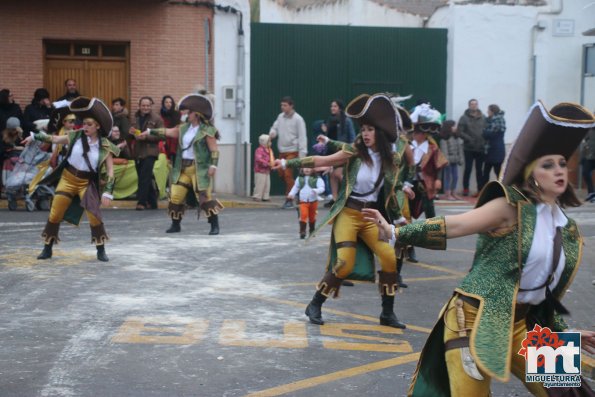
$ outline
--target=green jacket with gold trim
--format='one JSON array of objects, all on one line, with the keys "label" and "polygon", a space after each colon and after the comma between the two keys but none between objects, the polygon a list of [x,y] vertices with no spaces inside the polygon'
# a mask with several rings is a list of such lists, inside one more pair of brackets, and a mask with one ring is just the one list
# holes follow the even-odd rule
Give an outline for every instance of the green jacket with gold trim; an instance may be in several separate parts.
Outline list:
[{"label": "green jacket with gold trim", "polygon": [[[516,188],[503,185],[496,181],[492,181],[482,190],[477,207],[497,197],[505,197],[508,203],[516,207],[518,215],[518,223],[507,230],[494,233],[483,233],[479,234],[472,268],[455,291],[480,301],[477,318],[470,335],[470,350],[479,368],[490,376],[501,381],[509,381],[511,356],[519,350],[512,346],[512,335],[516,298],[519,289],[520,277],[531,247],[537,218],[536,205],[531,202]],[[447,371],[444,356],[443,332],[444,328],[443,318],[445,306],[423,350],[410,391],[411,396],[450,396]],[[583,239],[575,222],[570,217],[562,232],[562,245],[566,258],[564,270],[556,287],[552,292],[558,299],[562,298],[577,272],[582,254]],[[544,303],[531,308],[530,312],[543,327],[546,323],[544,316]],[[557,312],[554,317],[553,331],[562,331],[568,327]],[[400,228],[398,242],[408,243],[401,240],[401,229],[420,227],[414,224]]]},{"label": "green jacket with gold trim", "polygon": [[[101,144],[99,148],[99,152],[98,165],[96,171],[97,178],[96,181],[98,187],[104,186],[107,181],[107,174],[105,160],[110,152],[115,157],[119,155],[120,149],[109,141],[106,137],[101,137]],[[83,130],[76,130],[68,133],[68,151],[62,162],[48,175],[38,183],[46,185],[53,186],[57,185],[67,164],[67,161],[71,154],[75,141],[79,139],[84,135]],[[80,204],[80,198],[75,196],[66,212],[64,216],[64,220],[74,225],[78,225],[84,211]]]},{"label": "green jacket with gold trim", "polygon": [[[332,140],[326,143],[331,146],[334,150],[340,150],[353,155],[344,166],[343,177],[337,199],[327,215],[320,223],[314,234],[325,225],[333,222],[336,217],[342,210],[353,189],[362,160],[356,156],[356,150],[355,145]],[[384,184],[378,196],[378,208],[389,220],[398,219],[401,215],[396,193],[398,182],[399,170],[401,163],[401,157],[399,153],[395,153],[393,160],[394,168],[388,170],[384,170]],[[374,262],[374,257],[372,251],[360,240],[358,240],[356,251],[356,259],[353,273],[346,278],[352,279],[370,281],[375,281]],[[331,242],[326,269],[332,268],[336,260],[336,250],[334,238],[331,235]]]},{"label": "green jacket with gold trim", "polygon": [[[191,144],[193,151],[195,163],[195,168],[198,191],[204,191],[211,188],[212,178],[208,176],[208,170],[211,163],[211,153],[207,145],[206,137],[209,136],[215,138],[217,134],[216,127],[202,123],[199,128]],[[179,126],[179,132],[178,145],[174,164],[171,176],[171,183],[177,183],[180,178],[182,167],[183,137],[191,126],[188,122]]]}]

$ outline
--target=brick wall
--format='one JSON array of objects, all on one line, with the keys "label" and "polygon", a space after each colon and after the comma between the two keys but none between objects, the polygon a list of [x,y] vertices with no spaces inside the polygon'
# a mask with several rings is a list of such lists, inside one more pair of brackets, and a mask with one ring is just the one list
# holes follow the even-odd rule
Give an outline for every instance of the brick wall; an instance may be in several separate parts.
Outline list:
[{"label": "brick wall", "polygon": [[[138,98],[144,95],[152,96],[158,103],[163,95],[170,94],[177,100],[194,89],[197,85],[205,83],[204,21],[207,17],[212,21],[213,12],[208,8],[176,5],[172,5],[156,0],[119,0],[86,1],[70,0],[49,1],[41,0],[27,0],[14,2],[0,1],[0,12],[2,16],[0,50],[2,57],[0,64],[0,88],[9,88],[23,109],[30,101],[35,89],[43,86],[44,71],[43,39],[57,39],[130,42],[130,111],[136,111]],[[209,87],[213,82],[212,52],[209,70]]]}]

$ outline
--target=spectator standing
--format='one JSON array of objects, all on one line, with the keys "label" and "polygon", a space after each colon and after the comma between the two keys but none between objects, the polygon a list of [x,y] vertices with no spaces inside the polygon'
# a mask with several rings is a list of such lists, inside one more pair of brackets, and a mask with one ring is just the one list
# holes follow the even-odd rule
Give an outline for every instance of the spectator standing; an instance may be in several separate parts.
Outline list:
[{"label": "spectator standing", "polygon": [[122,159],[129,160],[131,157],[128,145],[126,141],[122,136],[120,128],[114,124],[112,128],[110,136],[108,138],[110,142],[120,149],[119,155],[115,156],[114,155],[114,159]]},{"label": "spectator standing", "polygon": [[444,168],[443,177],[444,182],[443,185],[447,200],[459,200],[460,198],[456,195],[456,191],[458,180],[458,169],[463,163],[464,159],[463,140],[459,137],[454,120],[445,120],[442,125],[440,133],[441,138],[440,143],[440,151],[444,154],[448,161],[448,165]]},{"label": "spectator standing", "polygon": [[[330,139],[347,143],[352,143],[355,139],[355,131],[352,120],[346,116],[343,101],[336,99],[331,102],[330,109],[331,115],[325,124],[322,125],[322,130]],[[334,167],[332,171],[329,174],[329,181],[331,192],[333,198],[323,206],[326,208],[331,208],[337,198],[339,186],[343,176],[343,167]]]},{"label": "spectator standing", "polygon": [[[272,139],[278,138],[277,144],[279,153],[279,159],[283,159],[287,160],[305,157],[307,152],[307,141],[306,128],[304,120],[294,109],[294,102],[291,97],[287,96],[281,99],[281,112],[272,126],[269,134]],[[285,184],[285,196],[287,196],[293,185],[294,177],[292,169],[288,168],[286,169],[279,169],[279,175]],[[293,208],[293,201],[287,198],[282,208]]]},{"label": "spectator standing", "polygon": [[[176,110],[176,105],[173,97],[169,95],[166,95],[162,97],[160,113],[165,128],[173,128],[180,124],[180,112]],[[171,137],[167,137],[165,145],[166,145],[166,154],[168,159],[174,164],[177,150],[178,138]]]},{"label": "spectator standing", "polygon": [[463,196],[469,196],[469,187],[470,177],[473,167],[474,162],[475,164],[476,181],[478,193],[481,189],[483,180],[483,164],[485,156],[485,142],[483,136],[483,130],[485,126],[485,118],[478,106],[478,102],[475,98],[468,101],[468,108],[460,118],[457,128],[460,136],[464,142],[465,165],[463,177]]},{"label": "spectator standing", "polygon": [[6,127],[6,121],[11,117],[17,117],[22,125],[23,119],[23,114],[21,109],[19,105],[14,102],[13,95],[9,89],[2,89],[0,92],[0,131],[3,131]]},{"label": "spectator standing", "polygon": [[114,126],[117,126],[120,132],[120,137],[128,141],[129,137],[128,138],[130,126],[129,113],[128,109],[125,106],[126,102],[123,98],[119,97],[112,100],[111,105],[111,111],[114,123]]},{"label": "spectator standing", "polygon": [[497,179],[499,175],[501,167],[505,157],[505,152],[504,135],[506,130],[506,126],[504,116],[504,112],[495,103],[488,106],[488,116],[486,121],[486,125],[483,132],[483,136],[486,142],[485,147],[485,152],[486,156],[483,171],[483,179],[482,188],[489,181],[491,169],[493,168]]},{"label": "spectator standing", "polygon": [[20,143],[23,138],[23,130],[21,129],[20,120],[15,117],[10,117],[7,121],[4,129],[2,130],[0,138],[0,167],[5,158],[7,158],[19,155],[23,149]]},{"label": "spectator standing", "polygon": [[316,174],[312,168],[302,168],[303,175],[297,177],[293,186],[287,197],[288,199],[293,200],[297,195],[299,202],[299,234],[301,239],[305,239],[306,235],[306,226],[309,225],[309,234],[312,235],[315,229],[316,223],[316,218],[318,203],[318,195],[324,191],[324,181]]},{"label": "spectator standing", "polygon": [[160,116],[153,112],[152,108],[154,103],[153,98],[146,96],[142,96],[139,101],[139,108],[135,115],[134,125],[130,127],[130,133],[135,135],[136,141],[134,147],[136,168],[138,176],[137,203],[136,210],[157,209],[157,202],[158,194],[154,180],[153,170],[154,164],[159,154],[158,142],[165,139],[163,137],[145,134],[140,136],[136,134],[136,130],[145,131],[150,128],[154,129],[163,127],[163,123]]},{"label": "spectator standing", "polygon": [[595,192],[592,180],[592,172],[595,168],[595,127],[594,129],[590,129],[585,139],[581,145],[581,160],[582,176],[586,183],[588,193],[585,201],[591,202],[595,202]]},{"label": "spectator standing", "polygon": [[66,80],[65,80],[64,84],[65,88],[65,94],[57,99],[57,101],[68,100],[66,101],[71,101],[76,98],[80,96],[80,94],[78,91],[77,83],[75,79],[70,78]]},{"label": "spectator standing", "polygon": [[25,135],[32,131],[36,131],[35,121],[45,119],[49,120],[51,112],[51,105],[50,96],[48,90],[44,88],[39,88],[34,91],[34,96],[30,104],[26,106],[23,117],[23,128]]},{"label": "spectator standing", "polygon": [[253,195],[253,200],[258,201],[270,201],[270,173],[272,166],[274,163],[274,155],[271,146],[271,141],[269,135],[263,133],[259,138],[259,146],[255,151],[254,160],[255,158],[254,171],[255,185]]}]

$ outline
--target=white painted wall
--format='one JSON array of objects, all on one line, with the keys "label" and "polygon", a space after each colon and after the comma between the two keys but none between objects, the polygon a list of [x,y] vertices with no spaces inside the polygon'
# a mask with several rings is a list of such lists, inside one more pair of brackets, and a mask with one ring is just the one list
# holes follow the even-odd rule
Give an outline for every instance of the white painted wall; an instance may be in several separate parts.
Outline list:
[{"label": "white painted wall", "polygon": [[263,23],[313,24],[318,25],[342,25],[367,26],[422,27],[422,20],[417,16],[400,13],[393,9],[381,6],[376,3],[365,0],[343,0],[332,3],[307,7],[299,10],[292,10],[282,6],[275,0],[261,0],[260,8],[261,12],[259,20]]},{"label": "white painted wall", "polygon": [[[214,122],[221,134],[220,147],[221,156],[216,177],[216,191],[222,193],[234,193],[235,189],[234,174],[235,161],[239,160],[242,164],[242,175],[245,169],[250,167],[250,158],[244,158],[244,143],[249,142],[250,108],[250,9],[248,0],[223,0],[216,3],[223,6],[231,6],[243,12],[243,37],[238,35],[239,17],[235,14],[215,10],[213,27],[214,53],[214,85],[213,92],[215,96],[215,118]],[[243,40],[244,49],[243,82],[243,96],[245,100],[241,120],[243,125],[240,139],[242,146],[239,155],[235,149],[238,118],[231,119],[223,117],[223,87],[230,86],[236,87],[238,83],[238,43],[239,39]],[[245,182],[250,186],[250,181]]]},{"label": "white painted wall", "polygon": [[[560,0],[554,0],[550,6],[538,7],[480,5],[457,5],[441,10],[430,20],[429,27],[444,27],[449,28],[447,113],[458,118],[467,107],[467,99],[477,98],[483,111],[492,103],[497,103],[506,113],[507,128],[506,142],[511,144],[518,135],[534,96],[543,101],[548,108],[562,101],[580,102],[581,61],[583,44],[595,41],[594,37],[582,36],[582,32],[595,26],[595,6],[585,8],[593,0],[565,0],[560,15],[548,13],[560,9]],[[555,18],[575,21],[574,35],[557,38],[554,34],[553,25]],[[535,95],[532,86],[533,70],[532,52],[536,54]],[[546,26],[544,30],[533,29],[538,21],[544,21]]]},{"label": "white painted wall", "polygon": [[[468,99],[477,98],[484,113],[491,102],[497,104],[505,111],[508,130],[505,138],[507,143],[513,142],[525,119],[527,111],[535,98],[540,99],[549,107],[563,101],[580,102],[582,44],[595,42],[595,37],[582,36],[582,32],[595,27],[595,0],[550,0],[548,6],[514,6],[483,4],[458,4],[454,2],[446,7],[439,8],[426,24],[427,28],[448,28],[447,90],[446,110],[448,117],[457,120],[467,107]],[[360,26],[421,27],[424,23],[419,16],[400,13],[367,0],[345,0],[322,6],[315,6],[298,11],[292,11],[271,0],[261,0],[261,21],[272,23],[334,24]],[[574,34],[560,37],[554,35],[554,22],[558,19],[574,21]],[[586,106],[595,103],[595,83],[593,78],[587,82]],[[533,52],[536,56],[535,95],[533,91]],[[545,21],[545,30],[533,29],[538,21]]]}]

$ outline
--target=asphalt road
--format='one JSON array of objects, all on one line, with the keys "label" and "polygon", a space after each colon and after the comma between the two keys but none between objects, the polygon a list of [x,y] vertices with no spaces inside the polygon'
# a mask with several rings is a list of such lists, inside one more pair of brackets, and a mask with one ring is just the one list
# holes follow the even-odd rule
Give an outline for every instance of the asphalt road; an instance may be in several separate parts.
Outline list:
[{"label": "asphalt road", "polygon": [[[182,224],[182,233],[171,235],[163,233],[170,223],[164,211],[109,210],[104,213],[107,230],[112,239],[106,247],[110,263],[97,262],[87,222],[78,227],[62,224],[61,241],[49,262],[34,259],[43,247],[39,236],[47,218],[47,212],[0,211],[0,396],[289,396],[405,396],[420,350],[439,311],[471,264],[475,242],[474,236],[449,241],[447,252],[418,249],[419,264],[406,264],[403,274],[410,287],[397,296],[396,313],[409,327],[404,331],[379,326],[380,300],[376,286],[366,282],[343,288],[341,299],[327,301],[322,310],[327,324],[322,327],[309,324],[303,312],[325,267],[330,226],[306,243],[300,240],[295,210],[230,208],[221,215],[221,235],[208,237],[209,225],[190,211]],[[595,329],[594,308],[595,204],[568,211],[578,222],[586,239],[583,264],[564,302],[574,315],[567,321],[575,328]],[[514,378],[509,384],[493,383],[493,396],[528,396],[522,384]],[[438,215],[457,213],[470,207],[438,207]]]}]

